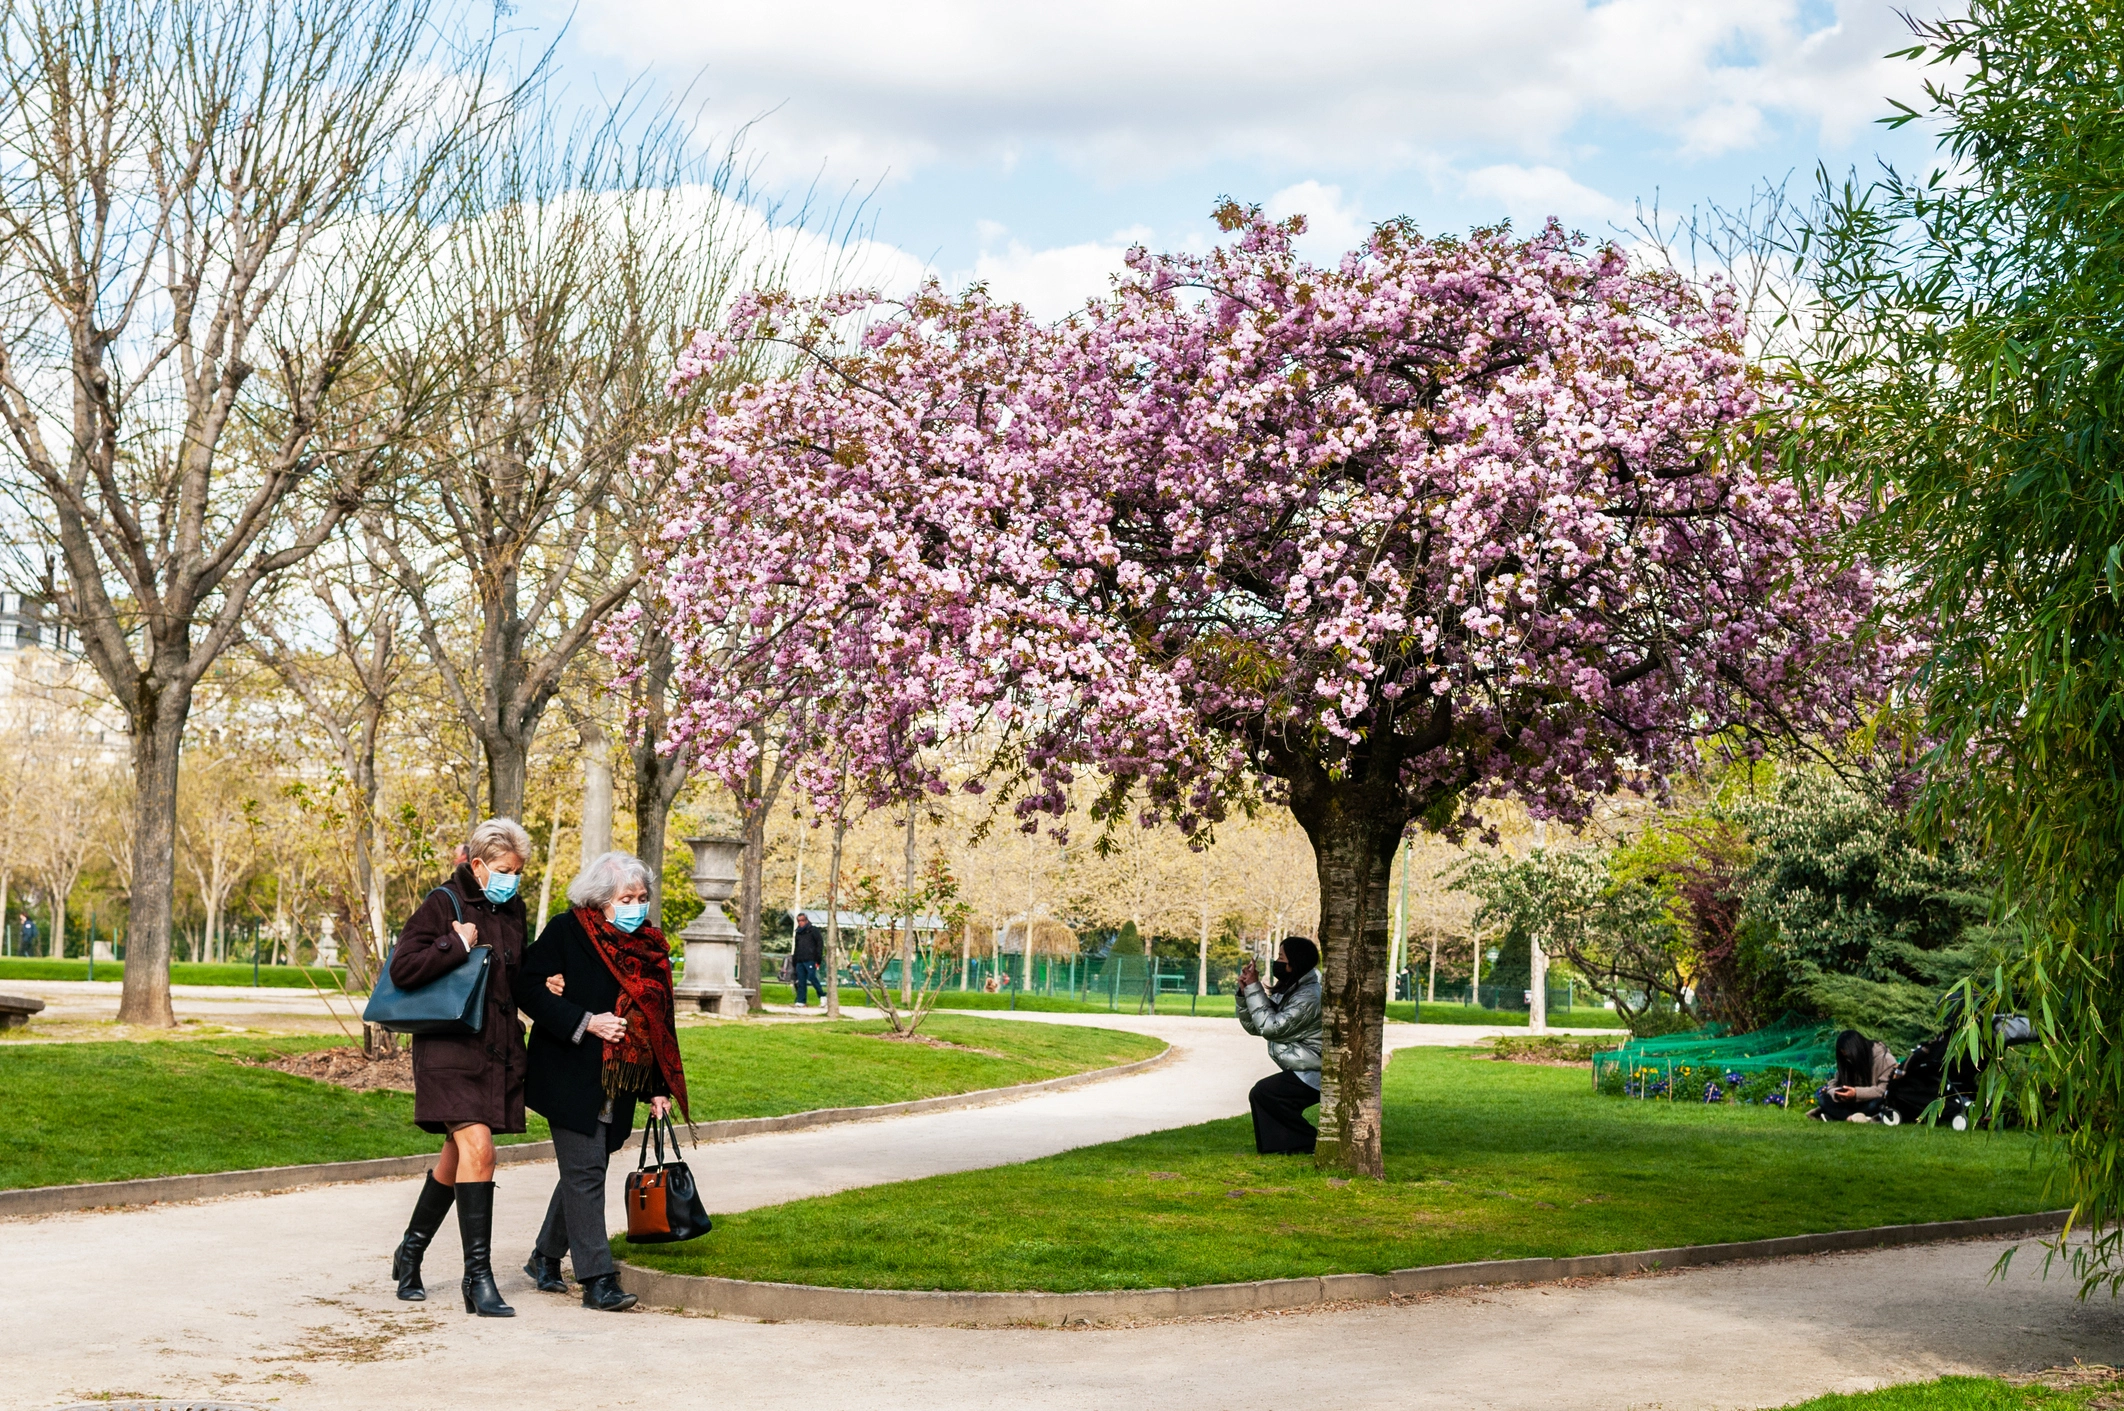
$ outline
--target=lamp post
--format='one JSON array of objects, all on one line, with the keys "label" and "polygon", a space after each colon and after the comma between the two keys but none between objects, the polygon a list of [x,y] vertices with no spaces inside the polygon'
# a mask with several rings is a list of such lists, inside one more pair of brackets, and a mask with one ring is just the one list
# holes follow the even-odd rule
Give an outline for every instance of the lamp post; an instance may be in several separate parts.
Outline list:
[{"label": "lamp post", "polygon": [[[1530,958],[1529,1028],[1530,1034],[1544,1034],[1548,1033],[1546,998],[1547,952],[1538,929],[1530,938],[1531,949]],[[1535,823],[1535,845],[1537,850],[1546,851],[1546,823],[1538,819]]]}]

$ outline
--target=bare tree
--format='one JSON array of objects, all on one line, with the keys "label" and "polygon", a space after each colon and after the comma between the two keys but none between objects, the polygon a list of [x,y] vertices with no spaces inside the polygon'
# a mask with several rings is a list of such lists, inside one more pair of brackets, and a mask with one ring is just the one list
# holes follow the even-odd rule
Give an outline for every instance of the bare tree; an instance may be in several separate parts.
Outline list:
[{"label": "bare tree", "polygon": [[64,956],[69,897],[97,843],[97,826],[109,800],[108,782],[84,753],[62,752],[65,742],[53,742],[61,747],[40,752],[42,767],[65,782],[58,787],[38,791],[33,856],[34,874],[49,898],[51,926],[50,953],[54,958]]},{"label": "bare tree", "polygon": [[662,918],[662,880],[669,814],[690,772],[691,752],[685,746],[670,746],[668,731],[672,706],[673,646],[653,600],[642,603],[634,650],[637,669],[629,688],[629,705],[633,726],[628,743],[632,772],[637,854],[650,871],[652,916]]},{"label": "bare tree", "polygon": [[213,961],[224,959],[222,918],[228,897],[256,862],[261,822],[259,799],[245,793],[233,776],[246,762],[239,756],[214,760],[206,767],[187,770],[180,789],[178,832],[181,857],[191,874],[204,912],[200,958]]},{"label": "bare tree", "polygon": [[343,405],[342,379],[372,358],[427,234],[441,161],[474,132],[487,86],[449,51],[428,0],[21,0],[0,19],[0,421],[64,568],[61,614],[129,722],[135,782],[132,907],[121,1021],[169,1026],[168,972],[179,751],[197,683],[230,642],[257,588],[324,544],[354,503],[408,409],[369,398],[356,415]]},{"label": "bare tree", "polygon": [[253,651],[303,704],[308,722],[327,736],[346,781],[351,878],[366,924],[349,939],[350,980],[364,989],[386,948],[385,873],[379,847],[379,741],[407,667],[401,636],[406,606],[394,580],[358,542],[342,535],[325,555],[322,570],[307,576],[308,588],[330,631],[329,648],[305,651],[292,646],[268,613],[255,614],[249,640]]},{"label": "bare tree", "polygon": [[447,424],[427,446],[428,465],[391,507],[389,532],[379,538],[413,603],[420,637],[462,719],[485,753],[489,811],[514,817],[522,811],[532,742],[571,665],[602,622],[633,593],[642,573],[631,546],[662,482],[655,457],[631,464],[635,448],[671,428],[683,412],[664,391],[669,371],[694,330],[712,321],[743,249],[727,215],[731,163],[705,167],[691,155],[691,135],[665,115],[639,115],[624,104],[593,129],[567,133],[545,109],[524,107],[514,128],[473,158],[460,209],[431,267],[431,305],[451,312],[433,342],[458,388]]}]

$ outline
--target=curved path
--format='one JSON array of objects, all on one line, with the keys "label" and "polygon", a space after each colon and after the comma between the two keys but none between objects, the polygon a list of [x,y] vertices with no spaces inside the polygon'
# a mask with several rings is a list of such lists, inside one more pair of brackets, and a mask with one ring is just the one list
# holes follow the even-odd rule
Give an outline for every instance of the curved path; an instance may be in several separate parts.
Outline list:
[{"label": "curved path", "polygon": [[[0,1328],[6,1331],[0,1407],[37,1411],[116,1393],[306,1408],[677,1407],[1128,1407],[1275,1408],[1306,1401],[1339,1407],[1773,1407],[1819,1393],[1958,1371],[2019,1369],[2124,1356],[2124,1312],[2107,1300],[2080,1306],[2063,1280],[2038,1281],[2028,1260],[2005,1282],[1986,1281],[2000,1245],[1977,1243],[1840,1255],[1565,1286],[1445,1294],[1399,1304],[1100,1331],[987,1331],[777,1324],[656,1314],[600,1315],[531,1290],[518,1270],[551,1185],[550,1165],[504,1168],[498,1204],[502,1285],[520,1313],[513,1321],[467,1319],[453,1303],[456,1243],[447,1226],[430,1261],[441,1297],[419,1306],[391,1298],[386,1258],[412,1198],[413,1182],[389,1181],[146,1209],[0,1222]],[[737,1209],[883,1181],[1013,1162],[1083,1144],[1237,1113],[1264,1066],[1259,1046],[1223,1019],[1019,1015],[1028,1021],[1099,1023],[1159,1035],[1183,1049],[1177,1061],[1143,1075],[993,1106],[714,1144],[691,1156],[714,1209]],[[1393,1025],[1390,1044],[1466,1042],[1476,1030]]]}]

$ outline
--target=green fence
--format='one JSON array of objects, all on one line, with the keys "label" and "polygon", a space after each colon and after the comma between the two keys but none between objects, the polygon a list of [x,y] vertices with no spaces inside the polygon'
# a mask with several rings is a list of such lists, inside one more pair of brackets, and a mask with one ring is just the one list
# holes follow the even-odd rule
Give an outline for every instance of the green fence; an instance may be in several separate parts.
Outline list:
[{"label": "green fence", "polygon": [[[1469,985],[1466,981],[1437,984],[1434,995],[1426,984],[1423,972],[1412,967],[1397,977],[1393,999],[1405,1001],[1418,996],[1424,1003],[1459,1004],[1492,1010],[1525,1012],[1530,1009],[1529,989],[1525,986],[1511,987],[1487,984]],[[1567,981],[1547,987],[1547,1008],[1551,1012],[1575,1008],[1575,982]],[[1599,999],[1589,993],[1589,1002],[1598,1005]]]},{"label": "green fence", "polygon": [[[1135,955],[1029,957],[1021,954],[962,961],[955,957],[916,957],[910,984],[919,990],[935,982],[940,989],[1066,1000],[1125,1013],[1150,1013],[1162,1002],[1167,1013],[1184,1000],[1192,1010],[1206,997],[1228,996],[1234,991],[1239,967],[1211,961],[1205,984],[1199,983],[1197,961]],[[887,962],[882,980],[889,989],[900,988],[902,963],[897,957]],[[845,991],[857,985],[852,971],[844,967],[840,978]]]},{"label": "green fence", "polygon": [[1592,1065],[1594,1091],[1632,1099],[1715,1103],[1728,1101],[1786,1107],[1805,1100],[1834,1073],[1834,1027],[1788,1018],[1766,1028],[1735,1036],[1715,1026],[1687,1034],[1632,1040],[1619,1048],[1596,1054]]}]

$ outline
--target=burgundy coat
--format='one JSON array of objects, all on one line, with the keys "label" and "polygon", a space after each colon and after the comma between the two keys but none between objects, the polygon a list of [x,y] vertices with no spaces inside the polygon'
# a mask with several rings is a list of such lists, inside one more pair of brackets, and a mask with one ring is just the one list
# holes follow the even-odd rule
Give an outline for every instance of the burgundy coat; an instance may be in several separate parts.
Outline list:
[{"label": "burgundy coat", "polygon": [[[482,1123],[501,1135],[525,1131],[526,1052],[513,989],[525,953],[526,913],[520,896],[498,906],[488,901],[467,866],[459,866],[446,884],[457,894],[465,921],[476,927],[480,943],[494,952],[486,992],[486,1015],[481,1032],[473,1035],[416,1035],[413,1040],[412,1063],[415,1082],[415,1124],[438,1134],[459,1123]],[[451,926],[457,918],[449,898],[431,893],[406,922],[389,960],[391,979],[403,989],[417,988],[467,961],[468,951]]]}]

